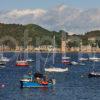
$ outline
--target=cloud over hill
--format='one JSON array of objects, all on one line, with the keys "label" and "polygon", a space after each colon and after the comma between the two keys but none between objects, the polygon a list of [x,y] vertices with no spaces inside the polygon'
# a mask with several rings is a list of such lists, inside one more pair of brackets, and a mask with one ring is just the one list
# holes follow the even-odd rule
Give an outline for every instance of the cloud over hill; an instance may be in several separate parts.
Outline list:
[{"label": "cloud over hill", "polygon": [[0,22],[5,23],[9,23],[26,24],[32,23],[36,24],[41,25],[41,26],[51,30],[57,30],[55,31],[62,29],[66,30],[67,31],[78,33],[80,33],[96,29],[100,29],[100,9],[95,8],[93,9],[82,10],[80,9],[74,8],[64,5],[60,5],[51,9],[46,10],[42,9],[21,9],[19,10],[17,9],[9,11],[0,11]]}]

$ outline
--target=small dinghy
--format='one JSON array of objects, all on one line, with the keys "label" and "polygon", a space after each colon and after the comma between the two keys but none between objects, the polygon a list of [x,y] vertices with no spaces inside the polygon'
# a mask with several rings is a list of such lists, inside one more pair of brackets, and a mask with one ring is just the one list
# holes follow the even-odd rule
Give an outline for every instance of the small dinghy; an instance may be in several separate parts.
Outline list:
[{"label": "small dinghy", "polygon": [[35,60],[31,59],[26,59],[27,62],[33,62]]},{"label": "small dinghy", "polygon": [[78,65],[79,63],[75,61],[72,61],[71,64],[74,65]]},{"label": "small dinghy", "polygon": [[84,66],[86,64],[81,62],[72,61],[71,64],[74,65],[80,65]]}]

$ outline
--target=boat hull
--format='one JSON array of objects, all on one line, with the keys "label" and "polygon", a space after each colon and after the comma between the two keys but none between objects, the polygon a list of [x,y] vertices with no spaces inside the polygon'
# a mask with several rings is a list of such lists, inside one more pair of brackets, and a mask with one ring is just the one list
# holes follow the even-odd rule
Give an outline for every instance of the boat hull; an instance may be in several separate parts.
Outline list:
[{"label": "boat hull", "polygon": [[48,72],[64,72],[68,71],[68,68],[45,68],[45,71]]},{"label": "boat hull", "polygon": [[22,88],[35,88],[48,87],[52,87],[54,85],[51,83],[47,84],[43,85],[45,84],[40,84],[36,82],[30,82],[20,81],[21,87]]},{"label": "boat hull", "polygon": [[71,62],[66,60],[62,60],[62,63],[65,64],[70,64]]},{"label": "boat hull", "polygon": [[95,74],[89,73],[88,76],[89,78],[96,77],[100,77],[100,74]]},{"label": "boat hull", "polygon": [[26,67],[30,65],[26,64],[16,64],[16,66],[22,67]]},{"label": "boat hull", "polygon": [[6,65],[6,62],[2,61],[0,61],[0,65]]},{"label": "boat hull", "polygon": [[16,66],[26,67],[29,66],[28,62],[26,61],[17,61],[16,64]]}]

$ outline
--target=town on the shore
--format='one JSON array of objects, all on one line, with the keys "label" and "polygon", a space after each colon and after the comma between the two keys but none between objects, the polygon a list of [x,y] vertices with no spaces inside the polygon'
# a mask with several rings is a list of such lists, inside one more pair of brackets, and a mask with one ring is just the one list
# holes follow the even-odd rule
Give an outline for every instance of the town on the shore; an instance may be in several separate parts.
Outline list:
[{"label": "town on the shore", "polygon": [[[48,30],[41,27],[37,25],[33,24],[24,25],[16,24],[6,24],[0,23],[0,51],[13,51],[17,52],[21,51],[36,52],[40,51],[43,52],[52,52],[54,48],[56,52],[100,52],[100,30],[89,31],[89,32],[83,34],[72,34],[72,35],[67,32],[63,30],[58,31],[60,32],[52,31],[48,31]],[[54,35],[55,37],[55,47],[52,42],[54,41],[53,38]],[[38,43],[38,46],[36,42],[36,41],[41,42],[41,37],[42,39],[42,43]],[[35,39],[39,38],[38,39],[38,40]]]}]

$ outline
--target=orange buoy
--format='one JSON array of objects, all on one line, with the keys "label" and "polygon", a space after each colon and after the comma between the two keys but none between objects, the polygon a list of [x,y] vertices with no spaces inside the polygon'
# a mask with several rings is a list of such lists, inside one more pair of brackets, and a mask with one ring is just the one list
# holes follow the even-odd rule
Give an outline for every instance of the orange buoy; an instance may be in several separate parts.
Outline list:
[{"label": "orange buoy", "polygon": [[46,81],[42,81],[41,84],[46,85],[49,83]]}]

